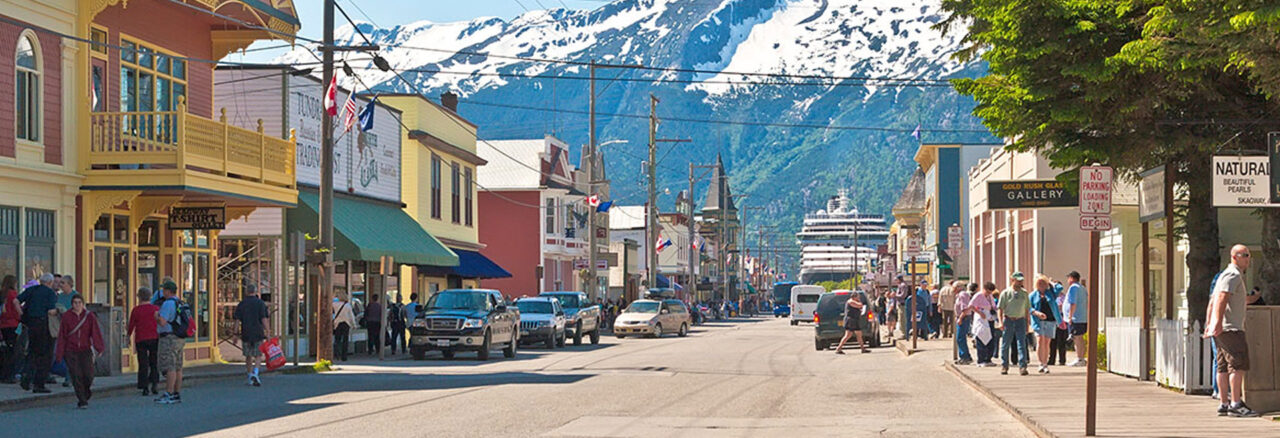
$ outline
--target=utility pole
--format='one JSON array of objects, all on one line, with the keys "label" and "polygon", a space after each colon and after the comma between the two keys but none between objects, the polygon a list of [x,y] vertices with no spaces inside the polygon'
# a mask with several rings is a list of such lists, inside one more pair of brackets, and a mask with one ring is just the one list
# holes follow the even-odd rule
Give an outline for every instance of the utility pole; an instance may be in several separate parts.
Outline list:
[{"label": "utility pole", "polygon": [[[320,271],[320,287],[316,305],[317,309],[317,336],[316,355],[317,361],[333,358],[333,320],[325,310],[333,300],[333,287],[334,267],[333,252],[334,248],[333,213],[333,171],[334,165],[333,124],[333,116],[325,109],[322,113],[322,141],[319,204],[319,250],[323,251],[322,265]],[[324,0],[323,10],[322,85],[327,93],[327,88],[334,78],[334,18],[335,0]]]},{"label": "utility pole", "polygon": [[648,152],[648,200],[646,208],[646,228],[652,230],[649,236],[649,241],[646,246],[647,250],[647,280],[650,288],[656,287],[657,269],[657,256],[656,245],[657,237],[656,216],[656,151],[657,141],[656,132],[658,121],[656,114],[656,106],[660,99],[650,93],[649,137]]},{"label": "utility pole", "polygon": [[[595,118],[595,62],[591,61],[589,72],[589,142],[585,159],[586,163],[588,184],[587,185],[588,197],[597,196],[595,187],[596,171],[595,166],[597,149]],[[598,275],[596,264],[597,243],[596,238],[596,209],[588,203],[588,266],[587,287],[589,299],[595,300],[599,295]],[[598,203],[604,200],[597,197]]]}]

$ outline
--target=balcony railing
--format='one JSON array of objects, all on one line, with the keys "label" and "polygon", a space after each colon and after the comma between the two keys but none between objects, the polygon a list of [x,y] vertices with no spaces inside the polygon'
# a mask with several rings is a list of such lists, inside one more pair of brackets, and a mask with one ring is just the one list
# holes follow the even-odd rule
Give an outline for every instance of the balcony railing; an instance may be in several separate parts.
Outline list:
[{"label": "balcony railing", "polygon": [[264,134],[261,119],[255,132],[227,124],[225,109],[221,111],[220,119],[216,121],[189,114],[181,97],[176,111],[126,112],[95,112],[91,114],[91,144],[88,158],[91,172],[97,170],[179,170],[191,172],[203,172],[285,188],[297,188],[294,172],[295,143],[292,132],[288,140]]}]

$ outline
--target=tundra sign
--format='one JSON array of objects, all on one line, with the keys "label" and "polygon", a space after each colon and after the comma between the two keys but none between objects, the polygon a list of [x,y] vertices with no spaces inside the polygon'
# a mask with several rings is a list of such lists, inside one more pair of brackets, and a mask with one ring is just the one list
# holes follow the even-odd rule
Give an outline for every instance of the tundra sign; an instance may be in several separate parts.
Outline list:
[{"label": "tundra sign", "polygon": [[1213,160],[1213,207],[1280,207],[1280,204],[1270,203],[1268,193],[1269,186],[1270,166],[1268,156],[1215,156]]},{"label": "tundra sign", "polygon": [[988,182],[988,209],[1021,209],[1077,206],[1077,198],[1068,193],[1064,185],[1056,180],[996,181]]}]

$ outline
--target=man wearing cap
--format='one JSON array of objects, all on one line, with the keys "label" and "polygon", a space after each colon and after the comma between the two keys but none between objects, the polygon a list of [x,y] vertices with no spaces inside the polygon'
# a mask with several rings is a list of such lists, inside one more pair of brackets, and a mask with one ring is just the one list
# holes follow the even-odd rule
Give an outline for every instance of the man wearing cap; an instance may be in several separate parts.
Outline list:
[{"label": "man wearing cap", "polygon": [[174,328],[171,322],[176,322],[178,317],[177,285],[172,281],[165,281],[161,286],[163,293],[163,300],[156,315],[157,331],[159,338],[157,355],[160,372],[166,376],[166,391],[154,401],[160,404],[172,404],[181,403],[180,391],[182,382],[183,356],[183,349],[185,345],[185,340],[174,333]]},{"label": "man wearing cap", "polygon": [[1028,357],[1027,336],[1027,327],[1030,305],[1029,296],[1023,285],[1024,275],[1016,270],[1011,276],[1011,285],[1000,294],[997,306],[999,317],[999,325],[1003,332],[1003,348],[1001,374],[1007,374],[1009,366],[1009,357],[1013,350],[1015,341],[1017,349],[1019,370],[1020,375],[1028,375],[1027,368]]}]

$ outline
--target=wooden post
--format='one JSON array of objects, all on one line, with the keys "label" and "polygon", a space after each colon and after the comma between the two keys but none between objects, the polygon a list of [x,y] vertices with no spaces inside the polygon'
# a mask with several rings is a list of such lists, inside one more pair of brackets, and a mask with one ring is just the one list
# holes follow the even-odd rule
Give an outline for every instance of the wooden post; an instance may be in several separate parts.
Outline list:
[{"label": "wooden post", "polygon": [[263,119],[257,119],[257,130],[259,145],[258,157],[259,159],[259,166],[258,170],[259,182],[266,183],[265,174],[266,160],[265,156],[266,146],[266,137],[264,134],[263,123]]},{"label": "wooden post", "polygon": [[1099,305],[1098,300],[1099,248],[1100,233],[1093,230],[1090,234],[1089,263],[1089,283],[1086,288],[1088,292],[1088,314],[1086,402],[1085,436],[1096,436],[1097,361]]},{"label": "wooden post", "polygon": [[1151,294],[1150,267],[1149,222],[1141,222],[1141,248],[1142,278],[1139,305],[1139,309],[1141,333],[1140,344],[1141,348],[1139,352],[1141,374],[1139,380],[1148,380],[1148,372],[1150,361],[1147,348],[1150,329],[1150,310]]},{"label": "wooden post", "polygon": [[1165,279],[1166,283],[1165,290],[1165,319],[1174,319],[1174,260],[1175,251],[1174,242],[1174,205],[1173,190],[1175,166],[1171,165],[1166,165],[1164,190],[1165,188],[1165,248]]},{"label": "wooden post", "polygon": [[222,158],[221,163],[222,169],[222,175],[227,175],[228,171],[229,145],[229,126],[226,119],[226,111],[225,107],[220,109],[220,117],[219,121],[222,129],[222,140],[220,145],[222,152]]},{"label": "wooden post", "polygon": [[913,253],[910,263],[909,270],[911,278],[911,287],[908,296],[911,300],[911,305],[908,317],[908,326],[911,334],[912,350],[917,350],[917,334],[920,327],[917,327],[916,312],[918,300],[916,296],[916,278],[915,274],[916,258]]}]

